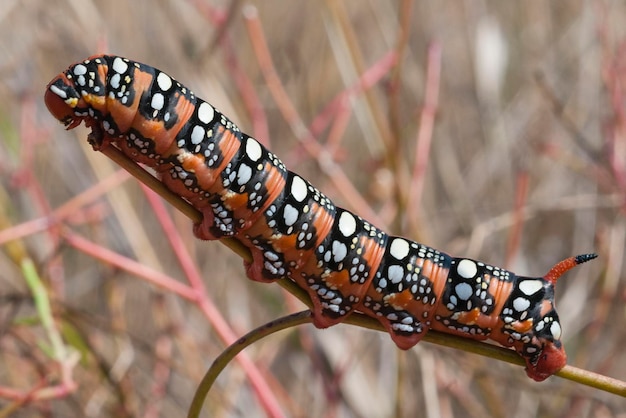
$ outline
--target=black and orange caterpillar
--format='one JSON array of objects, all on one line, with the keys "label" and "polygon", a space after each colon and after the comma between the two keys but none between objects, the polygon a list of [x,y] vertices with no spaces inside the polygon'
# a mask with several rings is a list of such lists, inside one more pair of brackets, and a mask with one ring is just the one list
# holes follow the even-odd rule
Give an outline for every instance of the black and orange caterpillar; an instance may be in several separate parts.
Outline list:
[{"label": "black and orange caterpillar", "polygon": [[313,315],[315,327],[324,328],[339,323],[356,310],[379,320],[402,350],[411,348],[431,329],[479,340],[490,339],[515,350],[525,360],[527,375],[538,382],[545,379],[565,366],[566,357],[561,340],[561,327],[554,303],[554,286],[558,278],[570,268],[595,258],[595,253],[568,258],[557,264],[543,277],[523,277],[498,267],[465,258],[455,258],[437,250],[401,237],[390,236],[359,216],[339,207],[306,180],[286,168],[279,158],[243,132],[224,115],[167,74],[152,67],[117,56],[97,55],[75,64],[52,80],[46,89],[45,102],[51,113],[70,130],[84,121],[92,129],[91,140],[96,149],[113,143],[132,159],[154,168],[167,187],[187,200],[204,214],[204,221],[194,226],[195,235],[203,239],[236,238],[251,250],[253,261],[245,266],[251,280],[270,282],[282,277],[288,277],[308,292],[314,304]]}]

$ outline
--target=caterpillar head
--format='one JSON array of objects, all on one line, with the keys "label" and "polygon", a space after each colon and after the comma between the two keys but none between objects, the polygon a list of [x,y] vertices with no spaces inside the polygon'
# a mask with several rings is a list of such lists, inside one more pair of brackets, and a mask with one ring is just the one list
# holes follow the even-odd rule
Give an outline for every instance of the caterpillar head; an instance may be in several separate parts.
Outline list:
[{"label": "caterpillar head", "polygon": [[105,87],[107,68],[105,56],[91,56],[82,62],[73,65],[53,79],[48,85],[44,97],[44,101],[51,114],[69,129],[75,128],[84,120],[90,128],[95,121],[107,113],[105,94]]},{"label": "caterpillar head", "polygon": [[62,73],[50,82],[47,87],[44,97],[44,101],[51,114],[62,123],[67,129],[71,129],[79,125],[85,117],[77,115],[77,110],[81,97],[66,74]]},{"label": "caterpillar head", "polygon": [[554,342],[546,342],[543,347],[540,354],[536,359],[534,363],[530,358],[525,358],[527,366],[526,367],[526,372],[528,376],[534,380],[539,382],[544,380],[556,373],[566,365],[567,357],[562,345],[559,341],[558,345]]},{"label": "caterpillar head", "polygon": [[[587,254],[574,257],[571,257],[556,264],[543,278],[537,279],[520,278],[517,289],[531,300],[534,295],[541,295],[541,301],[531,301],[531,308],[527,311],[532,323],[532,337],[529,343],[525,343],[521,353],[527,364],[526,371],[528,376],[536,381],[542,381],[562,369],[566,364],[567,358],[561,340],[561,326],[556,312],[554,308],[554,286],[561,275],[577,265],[596,258],[596,254]],[[523,296],[513,300],[513,304],[522,305]],[[538,289],[540,283],[542,288]]]}]

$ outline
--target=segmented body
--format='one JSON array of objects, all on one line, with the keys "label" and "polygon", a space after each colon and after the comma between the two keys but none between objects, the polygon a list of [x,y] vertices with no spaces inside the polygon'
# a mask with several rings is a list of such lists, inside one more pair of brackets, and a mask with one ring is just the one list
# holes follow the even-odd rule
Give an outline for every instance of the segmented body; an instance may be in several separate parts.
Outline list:
[{"label": "segmented body", "polygon": [[133,159],[154,168],[167,187],[186,199],[204,214],[204,221],[194,227],[195,234],[202,239],[237,238],[251,250],[253,261],[247,266],[247,275],[253,280],[269,282],[286,276],[308,291],[312,300],[314,324],[321,328],[336,324],[357,310],[379,320],[400,348],[408,349],[417,343],[430,328],[475,339],[491,339],[505,346],[511,346],[526,360],[528,376],[541,381],[564,366],[566,358],[560,339],[561,328],[554,306],[554,282],[563,271],[594,257],[589,255],[570,258],[561,263],[553,277],[523,277],[506,270],[466,258],[455,258],[427,246],[385,233],[357,215],[339,207],[306,180],[286,168],[280,159],[254,139],[243,133],[225,116],[168,75],[152,67],[115,56],[99,55],[73,65],[49,84],[44,99],[52,114],[70,129],[84,120],[92,129],[92,138],[98,148],[113,143]]}]

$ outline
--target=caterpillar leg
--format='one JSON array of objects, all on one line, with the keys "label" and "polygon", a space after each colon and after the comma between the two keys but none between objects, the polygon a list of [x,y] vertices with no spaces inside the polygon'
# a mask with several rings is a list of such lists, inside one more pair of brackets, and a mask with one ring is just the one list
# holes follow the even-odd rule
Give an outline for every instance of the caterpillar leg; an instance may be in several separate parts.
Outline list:
[{"label": "caterpillar leg", "polygon": [[193,225],[193,233],[198,239],[205,240],[215,240],[219,239],[223,237],[223,235],[217,235],[212,232],[215,226],[215,215],[212,206],[207,206],[199,210],[203,215],[202,221]]},{"label": "caterpillar leg", "polygon": [[88,142],[92,147],[94,151],[100,151],[106,148],[112,143],[117,142],[117,139],[112,137],[106,133],[99,125],[87,121],[86,124],[88,128],[91,128],[91,131],[88,135]]},{"label": "caterpillar leg", "polygon": [[217,240],[226,237],[237,237],[240,229],[248,227],[247,222],[238,222],[232,215],[233,211],[227,207],[221,200],[213,199],[214,202],[200,208],[203,218],[201,222],[194,224],[193,228],[193,232],[196,237],[203,240]]},{"label": "caterpillar leg", "polygon": [[247,277],[252,280],[265,283],[269,283],[282,278],[286,278],[290,276],[283,254],[268,250],[264,251],[258,248],[254,247],[250,248],[252,256],[252,262],[244,261],[244,265]]}]

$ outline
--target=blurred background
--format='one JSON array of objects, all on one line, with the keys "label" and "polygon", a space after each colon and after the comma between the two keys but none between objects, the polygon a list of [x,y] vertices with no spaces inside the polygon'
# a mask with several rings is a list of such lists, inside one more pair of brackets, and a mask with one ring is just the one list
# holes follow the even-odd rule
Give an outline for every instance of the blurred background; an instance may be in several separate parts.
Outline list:
[{"label": "blurred background", "polygon": [[[219,313],[236,336],[304,306],[277,286],[248,281],[240,258],[218,243],[195,240],[189,220],[168,206],[162,211],[138,183],[87,144],[85,127],[66,132],[47,112],[42,100],[46,83],[72,63],[97,53],[117,54],[160,68],[184,83],[277,153],[289,167],[309,179],[336,202],[392,233],[404,235],[454,255],[477,258],[525,275],[542,276],[558,260],[580,253],[597,252],[600,258],[568,273],[557,286],[557,302],[570,364],[626,381],[624,240],[626,235],[626,3],[611,0],[555,2],[274,1],[160,0],[142,1],[4,0],[0,5],[0,299],[0,417],[184,417],[205,370],[225,348],[224,336],[216,331]],[[209,393],[203,412],[206,417],[415,417],[625,417],[626,402],[621,398],[554,377],[537,385],[519,367],[423,342],[405,353],[398,350],[387,335],[342,324],[324,331],[306,325],[270,336],[246,350],[250,363],[231,362]],[[153,285],[159,274],[189,289],[190,269],[180,260],[186,258],[196,267],[216,312],[176,293],[172,285]],[[131,272],[131,259],[149,271]],[[162,215],[175,227],[168,233]]]}]

